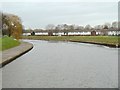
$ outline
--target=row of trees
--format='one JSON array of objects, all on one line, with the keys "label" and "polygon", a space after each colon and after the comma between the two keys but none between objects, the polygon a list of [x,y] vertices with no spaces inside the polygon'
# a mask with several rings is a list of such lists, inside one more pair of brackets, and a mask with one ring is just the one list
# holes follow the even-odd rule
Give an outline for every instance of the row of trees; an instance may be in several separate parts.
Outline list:
[{"label": "row of trees", "polygon": [[34,33],[37,32],[35,33],[40,32],[48,32],[49,35],[52,35],[54,33],[57,35],[58,32],[64,32],[64,35],[68,35],[68,32],[82,31],[86,31],[91,30],[91,31],[96,30],[111,29],[114,30],[118,30],[118,27],[120,23],[118,25],[118,22],[116,21],[111,23],[106,23],[102,25],[97,25],[93,27],[90,25],[89,24],[85,26],[75,25],[76,24],[72,25],[64,24],[60,24],[55,26],[54,24],[48,24],[45,29],[46,30],[41,29],[37,29],[31,30],[33,29],[24,30],[24,33],[31,33],[32,36],[34,34],[32,34],[34,30]]},{"label": "row of trees", "polygon": [[86,30],[97,29],[101,30],[99,29],[110,29],[108,28],[117,29],[118,27],[118,22],[114,21],[116,22],[112,22],[112,24],[108,23],[106,23],[103,25],[97,25],[93,27],[90,25],[89,24],[84,27],[85,26],[73,25],[62,24],[55,26],[54,24],[50,24],[46,26],[46,30]]},{"label": "row of trees", "polygon": [[1,13],[2,19],[2,33],[3,37],[5,35],[11,36],[17,39],[20,39],[21,37],[22,32],[23,28],[21,20],[17,15],[9,14],[5,13]]}]

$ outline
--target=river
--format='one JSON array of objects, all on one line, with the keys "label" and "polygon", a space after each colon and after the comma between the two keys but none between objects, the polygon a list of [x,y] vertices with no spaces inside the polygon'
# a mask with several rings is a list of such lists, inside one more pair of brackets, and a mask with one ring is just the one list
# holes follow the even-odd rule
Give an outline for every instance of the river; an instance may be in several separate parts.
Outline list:
[{"label": "river", "polygon": [[35,46],[32,50],[18,58],[4,67],[2,69],[2,87],[5,88],[117,88],[118,86],[118,49],[114,48],[110,48],[103,46],[88,44],[79,43],[71,42],[58,42],[50,41],[30,40],[23,40],[31,43]]}]

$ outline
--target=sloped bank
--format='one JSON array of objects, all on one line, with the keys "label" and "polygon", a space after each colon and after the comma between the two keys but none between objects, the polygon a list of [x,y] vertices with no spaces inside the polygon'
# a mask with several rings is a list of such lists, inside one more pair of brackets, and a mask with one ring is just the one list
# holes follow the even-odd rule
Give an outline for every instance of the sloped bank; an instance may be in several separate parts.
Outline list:
[{"label": "sloped bank", "polygon": [[73,42],[84,43],[93,44],[105,46],[113,48],[120,48],[120,37],[116,36],[23,36],[23,39],[38,40],[54,41],[62,41]]},{"label": "sloped bank", "polygon": [[120,45],[116,44],[117,45],[104,43],[92,42],[87,41],[89,42],[80,41],[76,41],[70,40],[68,41],[73,42],[84,43],[93,44],[100,45],[109,47],[114,48],[120,48]]},{"label": "sloped bank", "polygon": [[20,45],[10,49],[6,50],[0,53],[2,53],[2,61],[0,61],[0,66],[2,67],[14,60],[24,54],[29,51],[33,48],[33,44],[26,42],[21,42],[21,44]]}]

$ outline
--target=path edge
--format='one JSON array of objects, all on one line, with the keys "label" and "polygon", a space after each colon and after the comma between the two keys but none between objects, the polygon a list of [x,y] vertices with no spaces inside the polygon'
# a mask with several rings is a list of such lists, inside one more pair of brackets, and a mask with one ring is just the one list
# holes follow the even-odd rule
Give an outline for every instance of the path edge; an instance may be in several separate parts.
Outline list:
[{"label": "path edge", "polygon": [[[30,47],[26,49],[25,47],[25,51],[22,52],[22,51],[18,54],[13,56],[10,58],[8,58],[8,59],[4,61],[3,59],[2,57],[2,61],[3,61],[5,62],[0,63],[0,68],[1,68],[13,61],[17,58],[28,52],[33,48],[33,44],[32,43],[24,42],[22,41],[20,45],[17,47],[21,47],[22,43],[27,43],[25,44],[30,46]],[[3,55],[4,50],[2,53]],[[14,48],[16,48],[15,46]],[[11,47],[11,49],[12,49],[12,48]]]}]

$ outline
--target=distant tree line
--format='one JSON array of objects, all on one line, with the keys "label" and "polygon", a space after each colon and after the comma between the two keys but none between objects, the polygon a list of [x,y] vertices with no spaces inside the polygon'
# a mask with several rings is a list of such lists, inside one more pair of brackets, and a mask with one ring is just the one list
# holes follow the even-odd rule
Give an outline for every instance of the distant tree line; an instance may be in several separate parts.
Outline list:
[{"label": "distant tree line", "polygon": [[54,24],[50,24],[46,26],[46,30],[66,30],[70,31],[77,30],[86,30],[99,29],[99,30],[102,29],[108,29],[113,28],[114,29],[118,29],[118,22],[117,21],[110,23],[106,23],[102,25],[97,25],[93,27],[91,25],[87,24],[86,26],[82,26],[73,24],[73,25],[64,24],[60,24],[56,26]]},{"label": "distant tree line", "polygon": [[22,22],[20,18],[21,17],[19,17],[16,15],[4,13],[1,13],[2,19],[2,26],[1,24],[2,28],[2,35],[5,36],[3,35],[8,35],[10,37],[11,36],[17,39],[20,39],[21,37],[21,36],[23,29]]},{"label": "distant tree line", "polygon": [[48,32],[49,35],[52,35],[53,33],[57,34],[59,32],[64,32],[64,35],[68,35],[68,32],[83,31],[87,31],[98,30],[107,29],[105,30],[109,29],[118,30],[118,26],[120,23],[119,23],[116,21],[115,21],[111,23],[106,23],[102,25],[97,25],[93,27],[90,25],[89,24],[85,26],[75,25],[76,24],[71,25],[65,24],[60,24],[55,26],[54,24],[48,24],[45,29],[45,30],[40,29],[36,29],[32,30],[33,29],[24,30],[25,33],[29,32],[30,33],[34,32],[33,31],[37,33],[38,32]]}]

